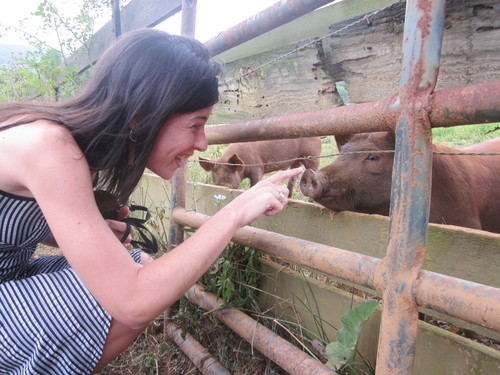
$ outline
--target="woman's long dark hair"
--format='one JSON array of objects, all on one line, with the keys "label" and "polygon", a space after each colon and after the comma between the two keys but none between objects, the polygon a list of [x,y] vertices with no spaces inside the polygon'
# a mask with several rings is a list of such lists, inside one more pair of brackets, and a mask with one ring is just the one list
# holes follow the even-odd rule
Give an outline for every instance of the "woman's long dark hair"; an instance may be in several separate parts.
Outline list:
[{"label": "woman's long dark hair", "polygon": [[[219,99],[217,75],[221,72],[219,65],[211,60],[209,52],[203,44],[196,40],[148,28],[129,32],[117,39],[98,60],[91,79],[82,92],[73,98],[61,103],[4,103],[0,105],[0,123],[16,117],[23,119],[11,125],[23,124],[42,119],[57,123],[69,129],[85,156],[91,169],[99,171],[98,187],[106,190],[116,196],[120,202],[124,203],[136,187],[144,171],[158,133],[169,117],[176,113],[188,113],[214,105]],[[131,145],[130,132],[132,123],[136,125],[134,132],[136,159],[129,166],[128,157]]]}]

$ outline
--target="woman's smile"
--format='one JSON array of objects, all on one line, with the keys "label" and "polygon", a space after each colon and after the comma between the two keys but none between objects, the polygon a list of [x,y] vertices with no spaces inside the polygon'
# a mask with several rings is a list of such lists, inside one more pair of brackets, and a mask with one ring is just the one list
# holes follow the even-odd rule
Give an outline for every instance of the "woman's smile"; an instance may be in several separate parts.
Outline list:
[{"label": "woman's smile", "polygon": [[147,164],[149,169],[164,179],[168,179],[172,177],[176,170],[186,163],[189,158],[193,155],[195,151],[205,151],[208,145],[204,130],[205,125],[212,111],[212,106],[193,112],[184,114],[175,114],[168,120],[160,131]]}]

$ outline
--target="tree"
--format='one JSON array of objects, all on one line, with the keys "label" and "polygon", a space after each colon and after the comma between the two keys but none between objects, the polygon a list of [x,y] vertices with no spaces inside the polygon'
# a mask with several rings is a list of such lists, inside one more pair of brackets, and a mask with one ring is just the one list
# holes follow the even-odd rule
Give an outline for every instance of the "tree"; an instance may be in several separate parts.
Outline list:
[{"label": "tree", "polygon": [[[29,43],[33,50],[20,57],[13,57],[11,65],[0,68],[0,100],[57,100],[72,95],[85,82],[89,72],[84,75],[79,75],[76,69],[67,65],[67,58],[82,46],[88,50],[95,30],[95,21],[111,12],[110,2],[106,0],[81,0],[79,5],[74,4],[74,9],[66,9],[66,13],[72,11],[73,15],[69,16],[60,11],[55,5],[53,0],[45,0],[40,2],[36,11],[32,13],[32,17],[42,22],[32,33],[26,25],[27,20],[19,21],[19,27],[6,26],[2,28],[17,32]],[[57,45],[50,45],[48,40],[55,40]],[[40,39],[37,35],[45,35],[44,41]]]}]

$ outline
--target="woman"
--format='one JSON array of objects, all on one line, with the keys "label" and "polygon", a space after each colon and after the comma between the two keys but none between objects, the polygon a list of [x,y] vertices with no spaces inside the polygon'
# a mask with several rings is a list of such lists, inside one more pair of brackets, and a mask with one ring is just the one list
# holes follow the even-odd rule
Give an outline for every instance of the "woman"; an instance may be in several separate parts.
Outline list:
[{"label": "woman", "polygon": [[[138,251],[128,252],[121,240],[126,229],[123,222],[103,220],[92,193],[96,187],[108,190],[124,204],[137,185],[146,167],[166,180],[195,152],[207,149],[204,127],[218,98],[218,66],[211,60],[205,47],[197,41],[151,29],[143,29],[126,34],[117,40],[98,61],[92,78],[83,92],[72,99],[61,103],[8,103],[0,105],[0,373],[86,374],[100,370],[128,346],[150,322],[185,293],[213,263],[238,229],[250,223],[262,214],[271,215],[281,211],[287,202],[288,190],[279,183],[299,173],[301,169],[281,172],[259,183],[224,207],[187,240],[169,253],[155,260]],[[63,255],[29,260],[40,242],[57,243]]]}]

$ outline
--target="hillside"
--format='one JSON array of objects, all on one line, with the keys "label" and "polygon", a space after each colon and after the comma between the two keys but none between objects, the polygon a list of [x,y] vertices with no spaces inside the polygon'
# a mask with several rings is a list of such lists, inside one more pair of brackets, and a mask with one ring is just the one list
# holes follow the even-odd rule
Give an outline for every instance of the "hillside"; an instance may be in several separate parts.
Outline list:
[{"label": "hillside", "polygon": [[2,65],[7,64],[11,61],[13,55],[15,56],[19,56],[24,53],[32,49],[32,47],[25,46],[21,45],[5,44],[0,44],[0,66],[4,66]]}]

